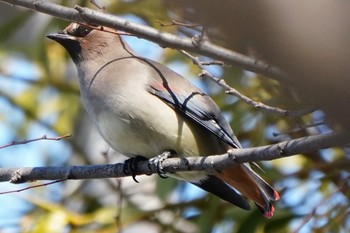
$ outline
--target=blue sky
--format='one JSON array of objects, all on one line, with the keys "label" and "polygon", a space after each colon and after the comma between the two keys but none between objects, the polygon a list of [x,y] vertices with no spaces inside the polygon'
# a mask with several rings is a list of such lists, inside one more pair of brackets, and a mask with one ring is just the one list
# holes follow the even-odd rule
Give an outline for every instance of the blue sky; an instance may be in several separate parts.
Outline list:
[{"label": "blue sky", "polygon": [[[0,166],[8,168],[17,167],[26,167],[43,166],[49,157],[55,160],[56,165],[61,165],[68,157],[63,156],[71,154],[70,149],[64,141],[38,141],[27,144],[12,146],[0,150]],[[17,135],[17,129],[23,124],[25,124],[25,118],[23,112],[9,103],[4,98],[0,98],[0,146],[5,145],[13,141],[21,141],[27,139],[32,139],[41,137],[46,134],[49,138],[57,136],[55,132],[51,131],[37,123],[31,123],[28,128],[27,134],[20,138]],[[0,76],[0,90],[8,95],[15,96],[20,94],[29,87],[28,83],[21,79],[35,80],[38,77],[39,73],[35,66],[21,56],[11,55],[10,56],[1,58],[1,68],[7,76]],[[0,201],[1,205],[0,212],[0,226],[1,232],[18,232],[18,223],[23,215],[32,207],[25,199],[32,194],[33,190],[24,191],[24,192],[0,195]],[[17,190],[32,184],[26,184],[16,185],[5,182],[0,184],[0,192],[12,190]],[[55,189],[59,185],[51,185],[53,186],[41,188],[49,192]]]}]

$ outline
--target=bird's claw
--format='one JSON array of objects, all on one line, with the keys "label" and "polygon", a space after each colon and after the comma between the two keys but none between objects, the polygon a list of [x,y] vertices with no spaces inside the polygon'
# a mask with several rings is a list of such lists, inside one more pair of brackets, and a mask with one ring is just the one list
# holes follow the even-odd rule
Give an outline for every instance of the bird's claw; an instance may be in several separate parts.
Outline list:
[{"label": "bird's claw", "polygon": [[135,156],[137,157],[133,157],[124,161],[123,171],[125,175],[131,175],[133,179],[136,183],[139,183],[137,179],[136,178],[137,170],[137,166],[139,162],[143,161],[148,160],[148,159],[142,156]]},{"label": "bird's claw", "polygon": [[173,152],[167,151],[153,158],[149,159],[148,164],[148,166],[149,168],[156,167],[158,175],[164,179],[169,177],[166,174],[162,165],[162,162],[168,158],[171,157],[172,153]]}]

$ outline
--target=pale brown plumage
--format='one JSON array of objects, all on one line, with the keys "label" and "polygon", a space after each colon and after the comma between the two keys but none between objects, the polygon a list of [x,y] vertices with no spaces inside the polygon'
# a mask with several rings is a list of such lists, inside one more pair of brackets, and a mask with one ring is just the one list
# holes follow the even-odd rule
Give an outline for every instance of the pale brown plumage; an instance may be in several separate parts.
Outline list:
[{"label": "pale brown plumage", "polygon": [[[217,106],[212,99],[175,72],[156,62],[137,56],[121,38],[111,29],[103,29],[99,30],[72,22],[63,32],[47,35],[61,44],[67,49],[77,67],[82,99],[88,113],[102,136],[111,147],[129,157],[140,155],[150,158],[169,150],[175,151],[177,155],[186,157],[193,156],[205,156],[226,153],[228,149],[241,147],[228,124]],[[176,178],[190,182],[244,209],[250,209],[249,205],[231,186],[237,190],[244,196],[254,201],[266,217],[272,217],[274,209],[269,200],[278,200],[278,194],[247,165],[243,164],[228,168],[213,175],[209,175],[204,172],[183,172],[170,175]]]}]

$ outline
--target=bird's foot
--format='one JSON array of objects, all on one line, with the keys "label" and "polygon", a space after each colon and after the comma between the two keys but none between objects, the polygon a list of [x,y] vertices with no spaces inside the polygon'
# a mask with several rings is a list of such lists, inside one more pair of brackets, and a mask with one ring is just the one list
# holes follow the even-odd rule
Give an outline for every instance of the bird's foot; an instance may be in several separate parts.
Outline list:
[{"label": "bird's foot", "polygon": [[168,158],[170,158],[174,152],[170,151],[167,151],[153,158],[149,159],[148,164],[149,168],[156,167],[158,175],[164,179],[169,177],[166,174],[162,165],[162,162]]},{"label": "bird's foot", "polygon": [[137,169],[138,163],[144,161],[148,160],[148,159],[142,156],[135,156],[137,157],[133,157],[124,161],[123,171],[125,175],[131,175],[133,179],[136,183],[139,183],[137,179],[136,178]]}]

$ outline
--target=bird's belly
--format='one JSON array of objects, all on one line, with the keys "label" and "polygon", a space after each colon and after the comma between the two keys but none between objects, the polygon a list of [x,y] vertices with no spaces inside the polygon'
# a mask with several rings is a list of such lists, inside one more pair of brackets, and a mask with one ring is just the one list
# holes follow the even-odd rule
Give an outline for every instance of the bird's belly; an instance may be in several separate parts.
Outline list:
[{"label": "bird's belly", "polygon": [[[167,126],[158,122],[157,126],[148,125],[144,122],[140,122],[140,120],[135,118],[125,119],[101,112],[99,116],[98,122],[100,133],[106,141],[112,148],[129,157],[140,155],[148,158],[152,158],[166,151],[173,150],[181,157],[200,156],[211,155],[207,153],[218,146],[214,144],[210,145],[212,140],[206,141],[212,136],[197,126],[185,121],[174,112],[174,116],[169,119]],[[197,182],[206,179],[207,175],[203,172],[180,172],[182,173],[169,174],[169,176],[179,179],[191,182]],[[197,130],[192,130],[194,126]],[[173,126],[175,127],[169,127],[169,124]]]},{"label": "bird's belly", "polygon": [[97,120],[97,125],[101,135],[108,144],[114,149],[122,154],[130,157],[132,156],[141,155],[146,157],[150,157],[148,155],[157,153],[149,144],[147,138],[145,135],[144,129],[139,128],[132,120],[119,116],[108,114],[101,112]]},{"label": "bird's belly", "polygon": [[154,120],[155,123],[145,121],[134,116],[123,117],[109,114],[105,114],[101,112],[97,120],[98,127],[101,134],[108,144],[114,149],[128,156],[141,155],[150,158],[169,150],[173,150],[182,156],[198,156],[200,152],[199,143],[190,126],[180,118],[177,117],[176,114],[165,122]]}]

